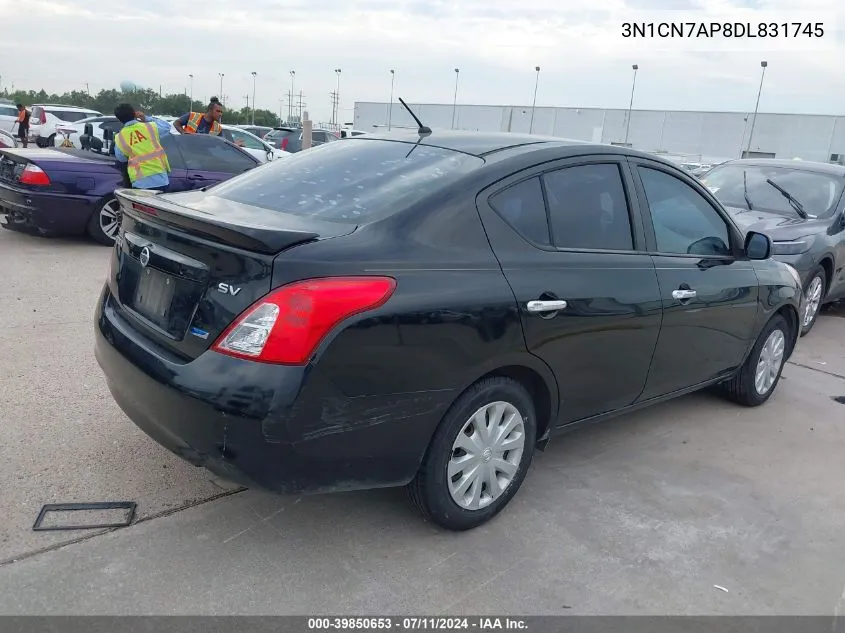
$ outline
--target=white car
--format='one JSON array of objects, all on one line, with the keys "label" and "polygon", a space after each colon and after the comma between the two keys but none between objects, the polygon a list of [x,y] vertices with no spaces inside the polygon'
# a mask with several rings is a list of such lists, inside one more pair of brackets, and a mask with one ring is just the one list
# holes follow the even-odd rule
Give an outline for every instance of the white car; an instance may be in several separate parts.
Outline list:
[{"label": "white car", "polygon": [[223,136],[263,162],[271,161],[278,158],[291,156],[291,154],[279,149],[275,149],[270,145],[255,135],[236,126],[223,124]]},{"label": "white car", "polygon": [[0,100],[0,130],[8,132],[16,132],[17,128],[16,124],[17,120],[18,112],[16,105],[12,102],[7,100]]},{"label": "white car", "polygon": [[339,131],[340,138],[347,138],[355,136],[365,135],[366,132],[349,128],[344,128]]},{"label": "white car", "polygon": [[18,145],[17,139],[12,133],[7,131],[3,129],[0,129],[0,149],[7,148],[16,148]]},{"label": "white car", "polygon": [[[67,130],[75,123],[86,118],[103,116],[102,114],[93,110],[73,106],[46,104],[37,104],[30,107],[31,112],[29,134],[31,142],[35,142],[40,147],[59,145],[64,139],[64,135],[59,132],[60,128]],[[61,135],[57,141],[57,134]]]}]

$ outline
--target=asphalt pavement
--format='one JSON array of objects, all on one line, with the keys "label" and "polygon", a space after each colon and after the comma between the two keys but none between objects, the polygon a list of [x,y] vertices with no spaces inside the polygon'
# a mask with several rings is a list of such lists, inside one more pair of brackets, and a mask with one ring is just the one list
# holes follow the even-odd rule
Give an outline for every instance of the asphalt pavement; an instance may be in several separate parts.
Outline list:
[{"label": "asphalt pavement", "polygon": [[[557,438],[538,456],[520,493],[496,520],[469,533],[451,534],[421,520],[398,489],[320,496],[282,497],[234,488],[175,458],[136,429],[112,402],[92,353],[94,304],[105,275],[109,250],[82,240],[48,239],[0,231],[0,297],[4,326],[0,331],[0,509],[0,614],[433,614],[845,614],[845,485],[845,392],[845,308],[825,313],[785,369],[779,390],[764,407],[745,410],[708,393],[697,394]],[[42,503],[136,500],[139,521],[117,531],[34,532],[30,529]]]}]

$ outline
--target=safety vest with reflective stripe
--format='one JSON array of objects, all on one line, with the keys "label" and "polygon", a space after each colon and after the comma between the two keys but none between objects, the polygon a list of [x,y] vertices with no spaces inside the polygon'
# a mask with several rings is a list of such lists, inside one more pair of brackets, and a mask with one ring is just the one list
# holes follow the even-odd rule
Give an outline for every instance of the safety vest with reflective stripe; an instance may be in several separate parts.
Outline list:
[{"label": "safety vest with reflective stripe", "polygon": [[122,127],[116,138],[116,143],[118,147],[128,160],[128,172],[130,181],[133,185],[139,179],[158,174],[170,172],[170,165],[166,153],[161,144],[158,130],[154,124],[140,121],[131,125]]},{"label": "safety vest with reflective stripe", "polygon": [[[191,134],[198,133],[199,126],[201,121],[205,115],[204,113],[191,112],[188,121],[183,127],[185,132]],[[212,121],[208,134],[211,135],[219,135],[222,130],[220,123],[216,121]]]}]

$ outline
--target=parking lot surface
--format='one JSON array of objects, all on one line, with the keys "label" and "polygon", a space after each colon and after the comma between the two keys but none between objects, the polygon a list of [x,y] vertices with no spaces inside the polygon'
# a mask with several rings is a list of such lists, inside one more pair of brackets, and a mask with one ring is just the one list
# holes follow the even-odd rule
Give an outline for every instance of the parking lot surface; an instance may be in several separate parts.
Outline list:
[{"label": "parking lot surface", "polygon": [[[698,394],[553,439],[547,450],[538,454],[523,488],[498,519],[469,533],[448,533],[420,520],[399,489],[308,497],[281,497],[234,488],[177,459],[136,429],[112,402],[92,353],[94,305],[104,277],[109,250],[81,240],[47,239],[0,231],[0,295],[4,326],[0,331],[0,509],[0,614],[138,614],[445,613],[464,614],[845,614],[845,458],[845,308],[825,312],[784,371],[784,380],[769,403],[755,410],[739,408],[709,393]],[[43,503],[115,500],[138,501],[139,523],[113,532],[34,532],[30,529]]]}]

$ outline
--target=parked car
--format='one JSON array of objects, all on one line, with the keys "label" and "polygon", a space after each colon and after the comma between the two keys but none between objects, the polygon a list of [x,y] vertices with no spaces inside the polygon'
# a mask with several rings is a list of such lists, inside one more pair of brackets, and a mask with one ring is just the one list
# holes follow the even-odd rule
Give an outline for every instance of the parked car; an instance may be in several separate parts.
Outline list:
[{"label": "parked car", "polygon": [[18,146],[18,142],[16,137],[12,133],[5,130],[0,130],[0,149],[7,148],[14,148]]},{"label": "parked car", "polygon": [[[292,153],[299,152],[302,148],[302,128],[280,127],[276,127],[262,139],[276,148]],[[323,144],[339,140],[338,136],[330,130],[318,129],[312,129],[312,147],[316,147]]]},{"label": "parked car", "polygon": [[30,142],[34,142],[39,147],[47,147],[56,145],[56,139],[59,127],[68,127],[72,124],[86,118],[103,116],[98,112],[85,108],[56,104],[36,104],[31,107],[30,129],[29,130]]},{"label": "parked car", "polygon": [[274,128],[266,126],[242,125],[238,125],[240,126],[235,126],[253,134],[259,138],[263,139],[265,135],[274,129]]},{"label": "parked car", "polygon": [[290,156],[289,152],[279,149],[274,149],[273,146],[251,133],[236,126],[222,124],[223,136],[228,140],[234,143],[255,157],[261,162],[267,162],[280,157]]},{"label": "parked car", "polygon": [[742,234],[710,191],[678,167],[634,150],[525,135],[439,132],[427,136],[369,135],[315,148],[201,191],[169,194],[123,190],[116,192],[125,214],[96,315],[96,355],[115,400],[140,428],[183,459],[244,484],[295,494],[406,485],[423,512],[445,528],[460,530],[483,524],[510,502],[526,475],[536,446],[543,447],[552,434],[717,384],[738,404],[758,406],[771,396],[797,339],[801,287],[793,269],[769,258],[770,240],[760,233]]},{"label": "parked car", "polygon": [[345,138],[355,136],[360,136],[366,134],[366,132],[349,128],[344,128],[339,131],[340,138]]},{"label": "parked car", "polygon": [[[128,185],[125,169],[113,156],[83,150],[51,148],[41,149],[0,149],[0,217],[5,217],[4,228],[33,230],[45,235],[56,234],[87,234],[100,243],[112,246],[121,221],[119,205],[114,195],[115,189]],[[259,160],[222,139],[205,135],[164,136],[162,140],[172,169],[168,191],[183,191],[206,187],[258,166]]]},{"label": "parked car", "polygon": [[0,99],[0,131],[10,132],[17,131],[17,124],[18,111],[15,103],[4,99]]},{"label": "parked car", "polygon": [[845,298],[845,166],[807,161],[768,159],[743,159],[726,162],[703,175],[703,181],[732,214],[735,221],[745,229],[766,233],[773,241],[773,254],[775,258],[794,267],[801,277],[805,298],[802,315],[802,336],[811,330],[823,305]]}]

